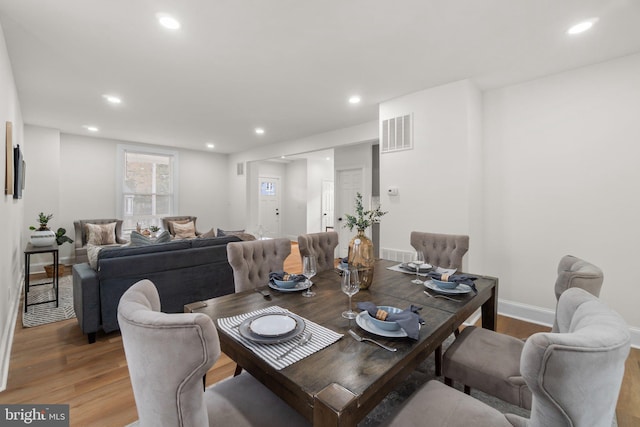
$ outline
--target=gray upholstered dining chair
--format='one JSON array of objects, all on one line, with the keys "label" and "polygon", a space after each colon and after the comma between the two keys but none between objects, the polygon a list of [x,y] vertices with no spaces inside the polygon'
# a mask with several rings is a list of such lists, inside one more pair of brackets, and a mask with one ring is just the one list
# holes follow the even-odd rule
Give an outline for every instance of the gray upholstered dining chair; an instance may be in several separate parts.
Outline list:
[{"label": "gray upholstered dining chair", "polygon": [[303,234],[298,236],[298,242],[301,259],[305,256],[315,256],[317,264],[316,267],[316,271],[319,272],[335,268],[335,249],[339,242],[337,232],[318,232],[320,233]]},{"label": "gray upholstered dining chair", "polygon": [[[465,235],[457,235],[412,231],[410,237],[410,243],[416,251],[420,251],[424,254],[425,262],[435,267],[454,268],[458,270],[462,268],[462,261],[469,248],[469,236]],[[434,352],[436,376],[442,375],[442,346],[438,346]],[[454,333],[458,334],[457,329]]]},{"label": "gray upholstered dining chair", "polygon": [[469,236],[465,235],[456,235],[432,233],[413,231],[410,236],[410,243],[416,251],[422,251],[426,262],[431,265],[446,268],[451,268],[462,269],[462,260],[469,248]]},{"label": "gray upholstered dining chair", "polygon": [[217,332],[211,318],[201,313],[184,313],[168,314],[160,312],[160,302],[157,290],[150,280],[141,280],[131,287],[122,295],[118,308],[118,319],[139,418],[140,426],[266,426],[285,425],[303,426],[309,424],[305,419],[249,374],[244,374],[223,381],[203,390],[203,378],[220,356],[220,346]]},{"label": "gray upholstered dining chair", "polygon": [[[465,391],[469,392],[470,388],[475,388],[527,409],[531,409],[531,393],[521,374],[521,356],[524,345],[523,340],[493,331],[473,326],[469,326],[462,331],[443,356],[443,374],[448,385],[452,380],[460,382],[465,385]],[[570,255],[562,257],[558,267],[558,272],[555,288],[557,299],[569,288],[582,288],[598,297],[603,281],[603,273],[599,268],[585,261]],[[557,323],[553,328],[552,332],[558,331]]]},{"label": "gray upholstered dining chair", "polygon": [[596,297],[581,288],[572,288],[561,294],[557,310],[558,332],[536,333],[527,339],[522,352],[521,363],[522,379],[533,392],[531,413],[529,419],[510,414],[504,414],[472,397],[433,380],[429,382],[410,398],[389,422],[389,426],[458,426],[462,427],[475,426],[499,427],[504,426],[536,427],[551,426],[611,426],[624,373],[625,363],[630,347],[630,332],[624,320]]},{"label": "gray upholstered dining chair", "polygon": [[257,240],[253,241],[233,242],[227,244],[227,254],[228,260],[233,270],[234,277],[235,291],[238,292],[254,289],[259,286],[263,286],[268,284],[270,272],[283,270],[285,260],[291,252],[291,243],[289,239],[285,238],[275,238],[277,239]]}]

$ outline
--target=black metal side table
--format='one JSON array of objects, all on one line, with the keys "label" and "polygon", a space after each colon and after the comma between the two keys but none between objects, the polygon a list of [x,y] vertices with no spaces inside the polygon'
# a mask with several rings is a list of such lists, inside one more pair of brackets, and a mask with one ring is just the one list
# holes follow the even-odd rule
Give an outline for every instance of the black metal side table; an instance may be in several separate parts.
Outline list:
[{"label": "black metal side table", "polygon": [[[24,306],[24,311],[27,312],[27,306],[42,304],[51,302],[55,302],[57,308],[59,303],[58,299],[59,295],[59,283],[58,275],[59,271],[58,267],[59,253],[58,245],[55,243],[49,246],[35,246],[28,242],[25,252],[25,283]],[[53,263],[54,267],[53,278],[51,282],[47,282],[30,285],[30,257],[34,254],[41,254],[43,253],[52,253],[53,257]],[[45,285],[52,283],[55,295],[55,299],[51,300],[28,303],[28,295],[30,286],[36,286]]]}]

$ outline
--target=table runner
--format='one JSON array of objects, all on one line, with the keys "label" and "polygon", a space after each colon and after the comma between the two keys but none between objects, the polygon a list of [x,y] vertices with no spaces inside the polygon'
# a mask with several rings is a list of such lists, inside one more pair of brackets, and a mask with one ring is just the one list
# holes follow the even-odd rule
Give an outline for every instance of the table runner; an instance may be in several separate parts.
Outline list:
[{"label": "table runner", "polygon": [[[326,328],[304,318],[305,325],[305,330],[313,333],[311,340],[304,345],[297,347],[298,338],[279,344],[263,344],[254,342],[245,338],[240,335],[238,326],[245,320],[254,316],[265,313],[281,313],[286,312],[296,314],[277,306],[270,307],[231,317],[221,318],[217,320],[219,327],[225,332],[241,343],[277,370],[280,370],[332,344],[340,339],[343,335]],[[289,354],[279,360],[275,360],[277,356],[292,348],[295,347]]]}]

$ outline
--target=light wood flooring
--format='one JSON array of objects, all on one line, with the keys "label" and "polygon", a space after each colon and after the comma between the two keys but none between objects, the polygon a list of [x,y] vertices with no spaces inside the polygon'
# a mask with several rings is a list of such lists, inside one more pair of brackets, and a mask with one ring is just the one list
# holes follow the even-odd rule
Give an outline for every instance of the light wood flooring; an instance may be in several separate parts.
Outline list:
[{"label": "light wood flooring", "polygon": [[[23,328],[19,317],[16,325],[10,365],[7,389],[0,393],[0,402],[4,404],[21,403],[58,404],[69,404],[71,426],[124,426],[138,419],[120,333],[98,334],[96,343],[89,345],[86,336],[82,335],[75,319],[32,328]],[[626,364],[625,376],[617,407],[618,423],[620,427],[640,426],[640,350],[633,348]],[[517,337],[524,337],[547,328],[506,317],[500,316],[497,325],[498,331]],[[212,384],[233,374],[236,364],[223,354],[207,375],[207,385]],[[292,253],[285,263],[285,270],[294,273],[301,271],[299,253],[296,245],[292,245]]]}]

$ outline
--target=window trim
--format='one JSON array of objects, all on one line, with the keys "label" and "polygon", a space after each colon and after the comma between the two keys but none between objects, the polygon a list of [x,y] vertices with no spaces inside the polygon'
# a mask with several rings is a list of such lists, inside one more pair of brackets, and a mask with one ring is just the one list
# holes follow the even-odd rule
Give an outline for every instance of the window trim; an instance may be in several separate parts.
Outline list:
[{"label": "window trim", "polygon": [[116,218],[124,219],[124,209],[123,190],[125,163],[125,152],[131,152],[155,155],[173,156],[173,162],[172,168],[173,172],[172,182],[173,186],[173,196],[172,209],[173,215],[177,214],[179,206],[179,152],[175,150],[170,150],[154,147],[156,146],[148,146],[125,144],[117,144],[116,177],[116,195]]}]

